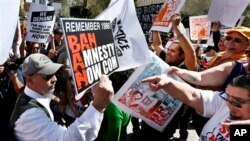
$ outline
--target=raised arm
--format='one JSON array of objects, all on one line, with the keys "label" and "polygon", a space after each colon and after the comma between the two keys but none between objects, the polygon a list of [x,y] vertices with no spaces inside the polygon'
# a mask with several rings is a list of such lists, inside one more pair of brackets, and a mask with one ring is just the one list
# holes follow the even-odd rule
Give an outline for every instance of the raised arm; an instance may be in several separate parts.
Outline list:
[{"label": "raised arm", "polygon": [[184,36],[182,32],[181,31],[180,24],[179,26],[181,19],[180,15],[181,14],[178,13],[174,14],[171,18],[172,25],[174,32],[177,36],[177,38],[179,41],[182,49],[183,49],[185,56],[185,66],[186,66],[188,70],[195,70],[195,69],[197,65],[197,63],[195,51],[192,46],[192,44],[189,39],[188,40],[185,34]]},{"label": "raised arm", "polygon": [[231,72],[234,66],[235,66],[235,62],[228,62],[209,69],[205,70],[201,72],[190,71],[188,70],[182,69],[175,67],[171,67],[170,71],[167,73],[177,75],[189,83],[201,86],[214,86],[218,87],[222,86],[225,82],[227,78]]},{"label": "raised arm", "polygon": [[159,91],[157,90],[162,89],[165,91],[174,98],[179,100],[186,104],[187,105],[194,108],[198,112],[201,114],[203,114],[203,101],[201,97],[200,90],[198,89],[196,89],[185,83],[177,81],[173,79],[168,77],[168,76],[164,74],[160,76],[155,76],[147,78],[141,81],[144,83],[148,82],[150,87],[152,91]]},{"label": "raised arm", "polygon": [[155,47],[156,55],[159,56],[160,54],[163,50],[161,37],[159,31],[152,31],[153,43],[154,49]]}]

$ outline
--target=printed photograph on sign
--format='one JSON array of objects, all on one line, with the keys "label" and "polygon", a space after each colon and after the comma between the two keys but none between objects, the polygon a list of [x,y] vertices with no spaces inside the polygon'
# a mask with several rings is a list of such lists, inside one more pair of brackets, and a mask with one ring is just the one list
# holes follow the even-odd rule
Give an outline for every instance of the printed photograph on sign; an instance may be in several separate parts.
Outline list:
[{"label": "printed photograph on sign", "polygon": [[75,84],[76,92],[76,99],[80,98],[84,93],[84,91],[88,89],[98,81],[101,74],[105,74],[109,75],[110,74],[119,67],[116,53],[111,25],[109,21],[94,20],[78,19],[73,19],[63,18],[62,23],[65,36],[65,41],[67,50],[70,57],[70,61],[73,72],[73,76]]},{"label": "printed photograph on sign", "polygon": [[26,40],[28,41],[42,43],[48,43],[50,39],[50,35],[52,32],[54,26],[55,20],[55,11],[53,7],[43,5],[39,4],[32,3],[29,10],[28,20],[27,27],[27,31]]},{"label": "printed photograph on sign", "polygon": [[[166,93],[165,91],[161,90],[154,92],[150,89],[148,83],[141,83],[141,80],[151,76],[159,75],[166,72],[168,69],[170,67],[157,56],[151,52],[151,58],[152,56],[153,63],[143,66],[137,68],[126,82],[115,95],[113,101],[114,104],[127,113],[131,114],[133,116],[141,119],[147,123],[150,126],[156,129],[156,130],[163,131],[164,129],[172,119],[183,103],[175,99]],[[167,75],[170,77],[179,81],[183,81],[179,77],[171,75]]]},{"label": "printed photograph on sign", "polygon": [[175,13],[179,13],[185,2],[185,0],[166,0],[164,4],[163,4],[156,17],[155,18],[153,25],[151,29],[152,30],[160,31],[165,32],[169,32],[171,28],[171,24],[170,20],[171,16]]},{"label": "printed photograph on sign", "polygon": [[208,20],[207,15],[202,15],[200,16],[190,16],[189,18],[190,32],[190,36],[191,40],[205,39],[209,39],[211,26],[211,22],[209,21]]}]

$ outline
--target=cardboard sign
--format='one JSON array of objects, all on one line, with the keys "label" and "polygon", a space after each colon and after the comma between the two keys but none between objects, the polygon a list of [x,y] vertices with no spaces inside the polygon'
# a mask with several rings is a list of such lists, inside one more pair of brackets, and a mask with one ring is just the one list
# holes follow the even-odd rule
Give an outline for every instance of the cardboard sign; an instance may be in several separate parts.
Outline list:
[{"label": "cardboard sign", "polygon": [[55,20],[55,11],[53,7],[37,4],[32,3],[30,7],[28,19],[27,28],[27,33],[26,40],[28,41],[41,43],[45,43],[49,42],[50,36],[50,35],[52,32],[54,26]]},{"label": "cardboard sign", "polygon": [[73,76],[75,84],[76,89],[76,99],[81,98],[85,90],[89,88],[93,85],[98,81],[101,74],[107,74],[107,75],[111,73],[119,67],[118,64],[115,48],[112,30],[111,29],[111,25],[109,21],[92,20],[78,19],[71,19],[63,18],[62,23],[65,36],[65,42],[67,47],[68,53],[70,60],[71,66],[73,70]]},{"label": "cardboard sign", "polygon": [[202,15],[200,16],[190,16],[189,18],[190,32],[190,36],[191,40],[206,39],[208,39],[210,35],[211,23],[209,20],[208,22],[207,15]]}]

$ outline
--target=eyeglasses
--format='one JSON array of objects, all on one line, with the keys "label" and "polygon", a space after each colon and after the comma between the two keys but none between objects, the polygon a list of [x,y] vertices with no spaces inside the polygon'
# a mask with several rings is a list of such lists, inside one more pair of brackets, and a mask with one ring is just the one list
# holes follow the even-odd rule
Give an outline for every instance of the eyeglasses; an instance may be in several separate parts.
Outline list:
[{"label": "eyeglasses", "polygon": [[45,79],[47,81],[51,79],[55,74],[50,74],[52,75],[41,75],[43,79]]},{"label": "eyeglasses", "polygon": [[248,104],[246,103],[250,104],[250,100],[245,100],[238,98],[234,98],[227,93],[225,92],[221,92],[219,95],[222,99],[228,102],[234,106],[239,107],[237,108],[241,108],[243,104]]},{"label": "eyeglasses", "polygon": [[226,35],[225,40],[230,41],[232,40],[236,43],[241,43],[242,41],[242,39],[238,38],[234,38],[231,36],[227,36]]}]

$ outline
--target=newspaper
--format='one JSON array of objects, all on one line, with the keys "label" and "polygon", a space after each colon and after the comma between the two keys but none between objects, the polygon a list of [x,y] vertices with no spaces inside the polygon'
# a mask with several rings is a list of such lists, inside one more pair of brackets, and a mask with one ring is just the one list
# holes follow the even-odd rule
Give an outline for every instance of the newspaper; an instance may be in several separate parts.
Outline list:
[{"label": "newspaper", "polygon": [[[162,74],[167,72],[170,66],[163,61],[159,57],[152,53],[151,54],[153,63],[137,68],[131,76],[127,81],[120,89],[116,94],[112,102],[122,110],[129,114],[133,116],[141,119],[149,125],[157,130],[162,132],[182,105],[181,101],[175,99],[162,90],[156,92],[152,92],[149,87],[147,83],[141,83],[141,80],[148,77]],[[179,77],[171,75],[167,75],[170,77],[178,81],[182,81]]]}]

